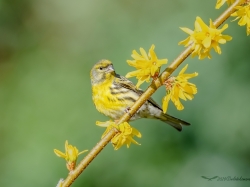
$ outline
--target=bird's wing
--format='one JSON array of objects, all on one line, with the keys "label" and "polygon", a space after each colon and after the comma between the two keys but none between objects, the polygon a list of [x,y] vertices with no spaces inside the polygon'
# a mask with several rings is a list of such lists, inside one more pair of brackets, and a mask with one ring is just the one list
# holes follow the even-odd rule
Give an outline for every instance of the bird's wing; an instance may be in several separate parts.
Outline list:
[{"label": "bird's wing", "polygon": [[[125,88],[129,89],[133,91],[139,95],[141,95],[145,92],[143,90],[136,88],[136,86],[130,81],[126,78],[122,76],[121,76],[118,74],[116,74],[116,78],[118,79],[115,80],[117,84],[118,84]],[[151,104],[161,110],[162,110],[160,106],[150,97],[148,100]]]}]

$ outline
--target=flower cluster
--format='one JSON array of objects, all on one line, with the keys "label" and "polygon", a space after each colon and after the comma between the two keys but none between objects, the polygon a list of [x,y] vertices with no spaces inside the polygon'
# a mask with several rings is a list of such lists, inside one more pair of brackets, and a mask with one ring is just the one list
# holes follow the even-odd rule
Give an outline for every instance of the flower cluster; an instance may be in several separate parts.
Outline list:
[{"label": "flower cluster", "polygon": [[241,5],[242,6],[237,6],[235,7],[236,11],[232,14],[230,15],[236,17],[234,20],[238,20],[239,18],[238,25],[242,26],[246,25],[246,31],[248,36],[250,33],[250,3],[249,1],[247,2],[246,3]]},{"label": "flower cluster", "polygon": [[193,83],[188,82],[188,79],[198,76],[198,73],[186,74],[184,74],[188,66],[187,64],[180,72],[177,77],[171,77],[167,80],[166,80],[164,84],[165,84],[167,92],[166,96],[163,99],[163,105],[162,107],[165,114],[167,112],[168,104],[170,100],[171,99],[174,104],[177,108],[178,110],[182,110],[185,108],[184,107],[180,101],[180,99],[187,100],[192,100],[197,91],[196,85],[192,84]]},{"label": "flower cluster", "polygon": [[144,81],[149,82],[151,77],[153,78],[157,78],[159,74],[160,70],[160,68],[162,65],[167,63],[167,59],[158,59],[154,51],[155,46],[153,44],[149,50],[148,55],[146,52],[143,48],[140,48],[140,54],[133,50],[131,57],[135,59],[133,60],[127,60],[127,63],[131,66],[135,67],[138,70],[131,72],[130,72],[125,76],[128,78],[132,77],[136,77],[138,80],[138,82],[136,86],[138,88]]},{"label": "flower cluster", "polygon": [[132,138],[135,136],[136,136],[139,138],[141,138],[141,133],[136,129],[132,127],[126,122],[124,122],[119,125],[118,125],[114,122],[110,121],[106,122],[101,122],[97,121],[96,124],[97,125],[103,127],[107,127],[105,131],[102,136],[102,139],[112,128],[116,128],[119,132],[111,139],[111,143],[113,144],[115,150],[118,150],[121,146],[126,145],[128,149],[130,145],[132,143],[139,145],[141,145]]},{"label": "flower cluster", "polygon": [[73,171],[75,168],[77,159],[79,155],[83,153],[89,151],[87,150],[81,151],[80,154],[77,148],[71,145],[69,145],[67,140],[66,139],[65,146],[65,153],[62,152],[56,149],[54,149],[54,153],[58,156],[64,158],[66,160],[66,164],[67,168],[69,171]]},{"label": "flower cluster", "polygon": [[216,28],[211,19],[210,20],[210,24],[211,25],[207,26],[200,17],[197,17],[195,23],[195,27],[194,31],[191,30],[187,28],[181,28],[183,31],[190,35],[189,37],[179,43],[179,45],[181,44],[185,46],[186,47],[190,45],[191,43],[193,49],[192,56],[193,57],[197,55],[199,56],[199,59],[203,59],[206,57],[211,58],[210,52],[212,48],[219,54],[221,54],[221,49],[218,44],[224,44],[232,39],[232,37],[227,35],[222,35],[222,32],[229,26],[226,24],[220,29],[216,29]]}]

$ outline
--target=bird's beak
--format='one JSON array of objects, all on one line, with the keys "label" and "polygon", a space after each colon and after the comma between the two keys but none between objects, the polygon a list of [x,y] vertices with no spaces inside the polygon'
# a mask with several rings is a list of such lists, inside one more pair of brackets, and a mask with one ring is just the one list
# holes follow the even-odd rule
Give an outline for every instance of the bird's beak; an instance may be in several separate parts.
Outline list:
[{"label": "bird's beak", "polygon": [[115,71],[113,67],[113,65],[109,65],[106,72],[109,73],[114,72]]}]

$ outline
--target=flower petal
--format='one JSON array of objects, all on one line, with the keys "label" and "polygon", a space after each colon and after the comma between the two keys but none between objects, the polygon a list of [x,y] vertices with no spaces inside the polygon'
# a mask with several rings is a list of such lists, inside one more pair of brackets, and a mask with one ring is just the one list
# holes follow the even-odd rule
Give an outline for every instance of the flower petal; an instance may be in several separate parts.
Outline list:
[{"label": "flower petal", "polygon": [[67,155],[66,157],[65,153],[63,153],[60,151],[56,149],[54,149],[54,153],[59,157],[61,157],[65,159],[66,159]]}]

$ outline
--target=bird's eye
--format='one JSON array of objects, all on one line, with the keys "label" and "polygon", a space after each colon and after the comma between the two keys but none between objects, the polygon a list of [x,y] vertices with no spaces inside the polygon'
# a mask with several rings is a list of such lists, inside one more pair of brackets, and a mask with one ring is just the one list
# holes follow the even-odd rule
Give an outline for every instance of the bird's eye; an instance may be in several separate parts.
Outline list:
[{"label": "bird's eye", "polygon": [[102,66],[101,68],[100,66],[99,70],[103,70]]}]

